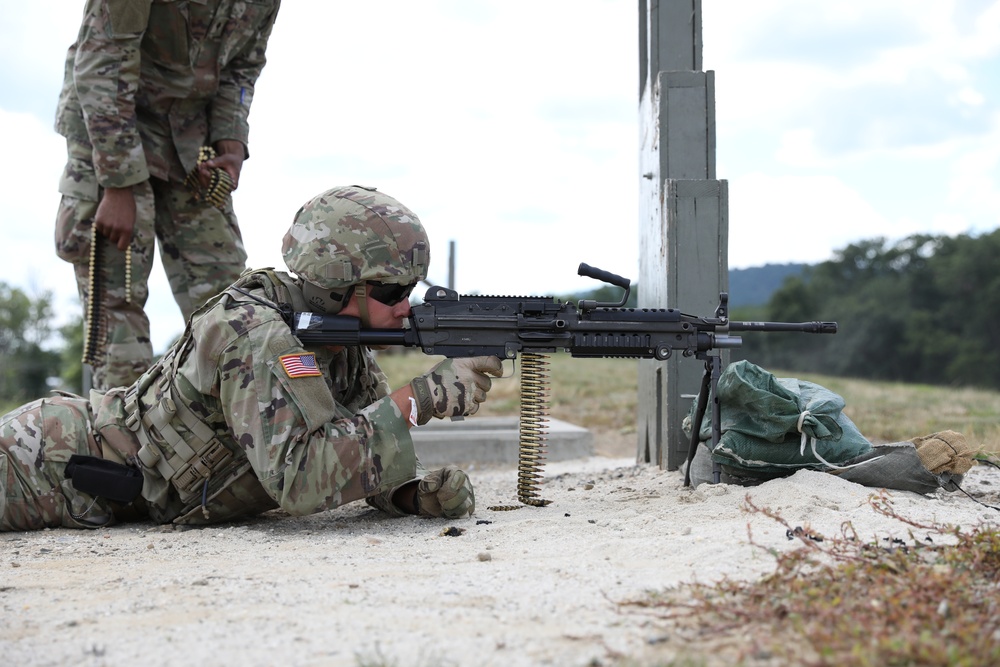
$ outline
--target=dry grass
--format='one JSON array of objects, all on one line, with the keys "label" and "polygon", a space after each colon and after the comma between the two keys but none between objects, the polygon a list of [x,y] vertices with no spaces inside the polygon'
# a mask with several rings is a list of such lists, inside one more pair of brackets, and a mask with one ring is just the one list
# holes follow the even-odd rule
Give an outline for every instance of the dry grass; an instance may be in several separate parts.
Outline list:
[{"label": "dry grass", "polygon": [[[900,441],[948,429],[963,433],[971,444],[992,452],[1000,452],[1000,392],[856,380],[772,370],[777,377],[797,377],[823,386],[843,396],[846,403],[845,412],[868,439],[875,443]],[[597,441],[611,440],[629,456],[636,450],[637,361],[624,359],[575,359],[566,354],[550,355],[550,416],[593,430]],[[379,361],[389,375],[392,386],[398,387],[429,368],[440,359],[415,352],[381,354]],[[519,361],[512,376],[495,381],[488,400],[481,409],[481,415],[502,416],[517,415],[519,408]],[[511,374],[511,362],[505,362],[505,373]]]},{"label": "dry grass", "polygon": [[[873,509],[911,525],[910,539],[864,543],[847,523],[840,535],[830,536],[794,529],[772,510],[756,507],[747,496],[745,507],[751,513],[761,513],[781,523],[802,545],[789,553],[773,553],[777,562],[775,573],[754,582],[724,581],[716,585],[688,585],[623,603],[623,609],[644,609],[668,624],[672,635],[684,638],[687,655],[712,656],[699,662],[714,665],[803,665],[859,667],[890,665],[971,666],[1000,664],[1000,599],[996,585],[1000,572],[1000,534],[995,527],[981,526],[966,532],[947,525],[914,523],[895,513],[886,494],[871,497]],[[643,664],[681,665],[671,654],[658,661],[655,649]]]},{"label": "dry grass", "polygon": [[800,377],[821,385],[843,396],[846,403],[845,413],[854,421],[865,436],[873,442],[892,442],[949,429],[963,433],[972,445],[983,445],[986,451],[1000,452],[1000,392],[965,388],[938,387],[929,385],[876,382],[821,376],[804,375]]}]

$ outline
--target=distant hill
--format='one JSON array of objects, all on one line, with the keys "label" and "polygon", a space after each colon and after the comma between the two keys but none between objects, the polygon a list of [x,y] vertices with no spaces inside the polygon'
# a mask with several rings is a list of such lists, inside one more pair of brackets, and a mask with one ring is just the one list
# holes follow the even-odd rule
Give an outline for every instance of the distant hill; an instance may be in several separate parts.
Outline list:
[{"label": "distant hill", "polygon": [[735,308],[764,305],[768,302],[771,296],[782,284],[787,277],[801,274],[809,265],[798,263],[768,264],[763,266],[743,269],[729,269],[729,302],[730,308]]}]

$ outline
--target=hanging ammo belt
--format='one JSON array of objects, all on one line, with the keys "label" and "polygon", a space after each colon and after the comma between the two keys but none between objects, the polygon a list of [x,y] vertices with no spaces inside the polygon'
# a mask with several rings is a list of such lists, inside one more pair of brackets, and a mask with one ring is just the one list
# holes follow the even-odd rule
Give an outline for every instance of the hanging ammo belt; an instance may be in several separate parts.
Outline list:
[{"label": "hanging ammo belt", "polygon": [[[82,363],[94,366],[102,362],[107,352],[103,344],[107,336],[105,310],[105,296],[108,288],[104,262],[106,238],[93,225],[91,233],[91,241],[89,263],[89,273],[88,300],[85,315]],[[131,303],[131,286],[132,256],[131,247],[125,250],[125,303]]]},{"label": "hanging ammo belt", "polygon": [[[136,434],[141,446],[138,452],[138,458],[144,467],[154,469],[177,490],[183,503],[188,505],[200,498],[202,509],[208,519],[206,504],[209,481],[231,463],[234,454],[218,439],[216,431],[203,422],[182,402],[175,399],[171,380],[173,367],[176,363],[179,345],[171,348],[160,362],[146,373],[139,381],[131,386],[125,395],[126,426]],[[160,396],[156,404],[144,409],[140,408],[140,399],[154,383],[158,385],[154,394]],[[188,431],[183,438],[172,425],[177,419]]]}]

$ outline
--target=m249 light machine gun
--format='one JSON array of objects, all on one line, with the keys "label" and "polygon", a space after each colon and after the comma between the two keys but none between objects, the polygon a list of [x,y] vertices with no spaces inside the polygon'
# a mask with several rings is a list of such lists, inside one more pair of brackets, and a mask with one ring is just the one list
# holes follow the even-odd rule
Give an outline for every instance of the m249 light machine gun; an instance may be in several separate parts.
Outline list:
[{"label": "m249 light machine gun", "polygon": [[[414,306],[406,329],[361,329],[358,318],[304,312],[292,314],[294,334],[306,345],[398,345],[421,348],[424,353],[452,358],[493,355],[506,360],[522,356],[518,498],[525,505],[542,506],[551,502],[539,498],[537,487],[545,454],[548,374],[547,354],[564,351],[581,358],[628,358],[666,360],[676,352],[702,360],[705,364],[688,459],[688,470],[698,443],[698,433],[711,394],[713,449],[721,436],[716,388],[721,371],[720,349],[739,348],[743,340],[733,332],[782,332],[837,333],[837,322],[741,322],[728,320],[728,294],[723,292],[714,317],[691,316],[674,309],[625,308],[631,290],[629,279],[581,263],[577,273],[624,289],[620,303],[581,300],[575,304],[550,297],[461,295],[445,287],[429,287],[421,304]],[[716,465],[715,482],[719,482],[720,468]]]}]

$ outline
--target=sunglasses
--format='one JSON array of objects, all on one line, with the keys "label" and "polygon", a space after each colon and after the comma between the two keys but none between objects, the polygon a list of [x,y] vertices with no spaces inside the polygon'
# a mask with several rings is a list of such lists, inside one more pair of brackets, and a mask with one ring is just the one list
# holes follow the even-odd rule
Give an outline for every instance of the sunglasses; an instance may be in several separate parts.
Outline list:
[{"label": "sunglasses", "polygon": [[407,299],[416,285],[416,283],[410,284],[395,284],[389,283],[367,282],[367,294],[377,301],[388,306],[394,306]]}]

